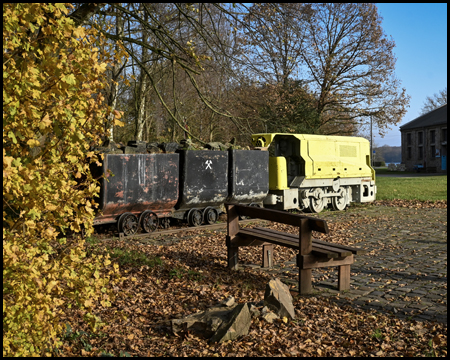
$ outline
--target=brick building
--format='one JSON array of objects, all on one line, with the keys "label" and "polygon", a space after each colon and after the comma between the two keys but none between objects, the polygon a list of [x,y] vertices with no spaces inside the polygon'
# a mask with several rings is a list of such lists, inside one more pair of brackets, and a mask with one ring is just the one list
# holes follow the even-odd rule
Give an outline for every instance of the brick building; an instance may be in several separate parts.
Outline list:
[{"label": "brick building", "polygon": [[447,104],[446,104],[417,118],[400,127],[401,135],[402,159],[402,163],[405,164],[408,171],[412,171],[416,166],[422,167],[427,172],[447,172]]}]

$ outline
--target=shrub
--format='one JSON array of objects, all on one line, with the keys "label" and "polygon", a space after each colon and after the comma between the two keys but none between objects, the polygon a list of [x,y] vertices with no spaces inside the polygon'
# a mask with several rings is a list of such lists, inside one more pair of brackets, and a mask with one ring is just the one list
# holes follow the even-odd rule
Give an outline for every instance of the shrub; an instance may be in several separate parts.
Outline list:
[{"label": "shrub", "polygon": [[108,256],[86,257],[84,242],[80,236],[64,237],[68,229],[77,235],[84,226],[87,234],[91,233],[94,214],[94,204],[91,200],[99,191],[89,171],[89,163],[98,162],[96,155],[88,151],[89,144],[98,142],[103,132],[103,120],[107,114],[100,92],[105,82],[104,74],[109,56],[92,45],[94,40],[101,44],[101,39],[94,31],[74,26],[72,20],[66,16],[71,5],[43,3],[11,3],[3,5],[3,356],[37,356],[50,355],[52,349],[60,344],[59,337],[64,328],[60,320],[63,309],[78,305],[84,312],[94,329],[98,320],[91,314],[95,305],[109,306],[111,299],[107,281],[116,279],[119,265],[111,266],[109,272],[100,270],[111,263]]},{"label": "shrub", "polygon": [[385,162],[383,161],[374,161],[373,164],[373,166],[378,167],[382,167],[386,166]]}]

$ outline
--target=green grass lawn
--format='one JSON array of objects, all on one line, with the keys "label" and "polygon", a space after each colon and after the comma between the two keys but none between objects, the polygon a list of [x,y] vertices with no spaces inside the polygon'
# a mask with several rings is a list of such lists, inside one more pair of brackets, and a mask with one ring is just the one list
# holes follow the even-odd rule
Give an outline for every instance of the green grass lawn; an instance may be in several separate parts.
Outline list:
[{"label": "green grass lawn", "polygon": [[434,201],[447,199],[447,178],[446,174],[441,176],[425,176],[412,178],[390,177],[376,177],[377,192],[376,199],[379,200],[391,200],[395,199],[410,200],[429,200]]},{"label": "green grass lawn", "polygon": [[400,171],[391,171],[386,167],[380,167],[375,169],[376,174],[388,174],[392,175],[399,174],[416,174],[416,172]]}]

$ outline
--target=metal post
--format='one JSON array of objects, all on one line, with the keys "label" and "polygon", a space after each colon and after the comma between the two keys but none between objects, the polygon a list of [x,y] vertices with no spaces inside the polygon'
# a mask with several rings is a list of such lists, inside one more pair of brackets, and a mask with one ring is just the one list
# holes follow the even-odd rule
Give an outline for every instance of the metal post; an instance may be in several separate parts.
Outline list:
[{"label": "metal post", "polygon": [[373,168],[373,146],[372,129],[372,116],[370,116],[370,153],[371,165]]}]

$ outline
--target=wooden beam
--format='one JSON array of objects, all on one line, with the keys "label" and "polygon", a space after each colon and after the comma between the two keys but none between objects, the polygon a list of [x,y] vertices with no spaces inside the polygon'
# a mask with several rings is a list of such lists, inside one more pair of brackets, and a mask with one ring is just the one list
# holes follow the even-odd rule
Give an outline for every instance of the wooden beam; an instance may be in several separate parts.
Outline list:
[{"label": "wooden beam", "polygon": [[263,245],[262,268],[271,268],[273,265],[273,245],[271,244],[269,245]]},{"label": "wooden beam", "polygon": [[[360,248],[356,248],[348,246],[324,241],[315,239],[313,239],[313,246],[317,246],[319,249],[319,245],[324,245],[333,248],[328,251],[335,251],[339,253],[342,249],[342,256],[346,256],[352,253],[355,255],[359,255],[367,253],[367,251]],[[296,240],[298,238],[297,235],[282,232],[268,228],[260,227],[256,227],[251,230],[265,231],[269,233],[280,235],[284,238]],[[320,247],[324,249],[326,248]]]},{"label": "wooden beam", "polygon": [[311,253],[312,249],[312,237],[310,223],[308,219],[301,219],[300,221],[299,242],[300,243],[299,252],[300,255],[307,255]]},{"label": "wooden beam", "polygon": [[232,238],[238,233],[239,229],[239,216],[236,210],[235,205],[231,204],[228,204],[224,207],[226,207],[227,215],[227,234]]},{"label": "wooden beam", "polygon": [[258,218],[266,220],[273,221],[281,223],[295,226],[299,226],[302,219],[307,219],[312,230],[328,234],[329,230],[326,221],[320,219],[294,214],[289,213],[284,211],[269,209],[255,207],[243,205],[232,204],[226,203],[225,207],[233,205],[240,216],[248,216],[254,218]]},{"label": "wooden beam", "polygon": [[354,260],[354,255],[351,255],[344,258],[330,258],[332,259],[324,258],[319,258],[313,255],[302,255],[298,254],[297,257],[297,265],[300,269],[304,269],[326,267],[331,267],[345,265],[349,265],[353,264]]},{"label": "wooden beam", "polygon": [[338,289],[339,291],[348,290],[350,289],[350,265],[340,265],[338,271]]},{"label": "wooden beam", "polygon": [[300,269],[299,272],[299,295],[303,295],[311,293],[312,289],[312,270],[310,269]]}]

